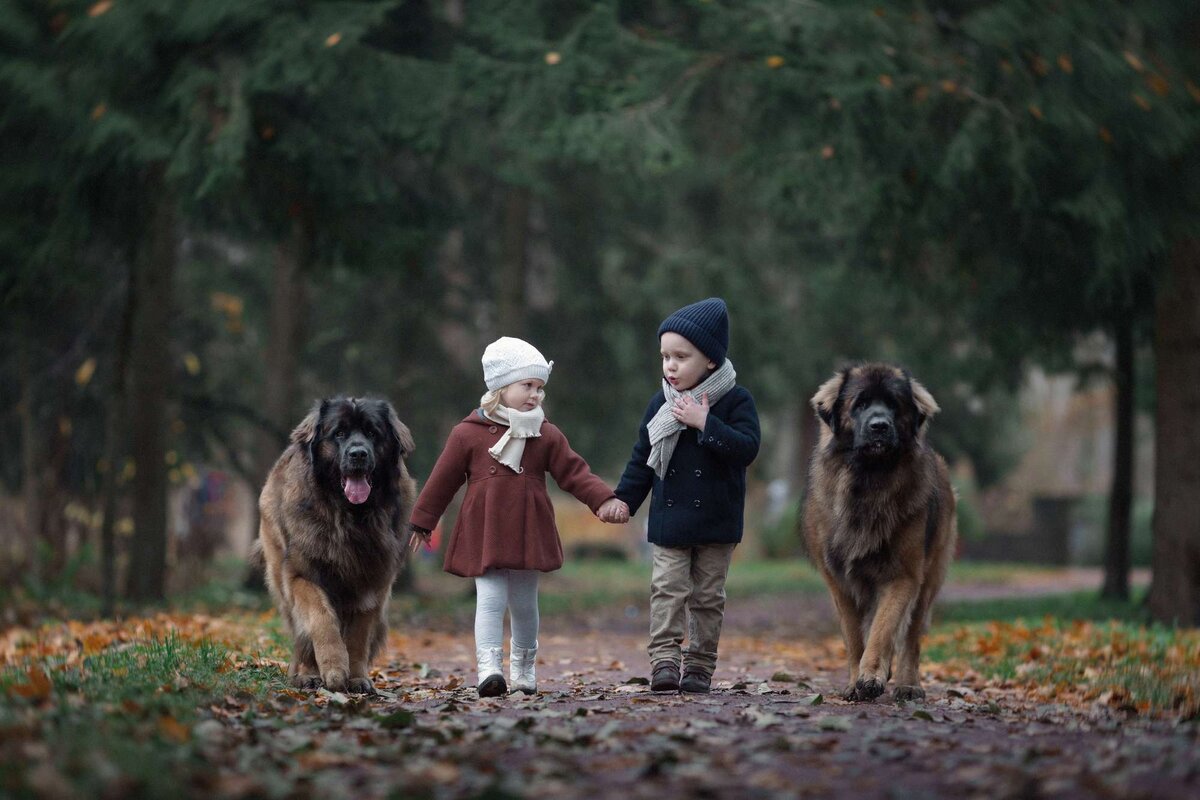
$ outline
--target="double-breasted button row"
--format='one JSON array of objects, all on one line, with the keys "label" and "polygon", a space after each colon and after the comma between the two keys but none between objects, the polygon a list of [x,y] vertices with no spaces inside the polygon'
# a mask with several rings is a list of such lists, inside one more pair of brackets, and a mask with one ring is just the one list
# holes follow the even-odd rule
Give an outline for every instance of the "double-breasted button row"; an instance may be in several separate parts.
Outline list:
[{"label": "double-breasted button row", "polygon": [[668,507],[673,506],[674,502],[674,500],[669,498],[666,500],[666,504]]},{"label": "double-breasted button row", "polygon": [[489,467],[489,474],[495,474],[497,470],[498,469],[494,466],[490,466],[492,467]]},{"label": "double-breasted button row", "polygon": [[498,427],[493,425],[493,426],[488,427],[490,428],[488,429],[490,433],[494,434],[498,432]]}]

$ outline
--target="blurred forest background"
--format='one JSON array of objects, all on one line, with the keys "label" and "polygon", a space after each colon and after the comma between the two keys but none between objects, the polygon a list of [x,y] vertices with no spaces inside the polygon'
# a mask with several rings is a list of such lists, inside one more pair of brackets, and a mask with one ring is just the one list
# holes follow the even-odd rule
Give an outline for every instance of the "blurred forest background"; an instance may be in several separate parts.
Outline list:
[{"label": "blurred forest background", "polygon": [[[602,476],[618,477],[659,374],[655,327],[671,309],[712,294],[731,306],[731,357],[763,413],[764,449],[752,472],[751,542],[764,555],[796,555],[795,516],[815,431],[807,400],[821,381],[851,359],[900,362],[932,390],[943,408],[931,435],[959,482],[965,554],[1104,562],[1106,595],[1127,596],[1133,559],[1153,567],[1148,606],[1158,620],[1200,624],[1200,6],[1188,0],[1145,2],[694,0],[284,2],[280,0],[0,0],[0,432],[9,456],[0,462],[0,583],[29,591],[62,586],[134,602],[161,599],[223,550],[242,555],[255,529],[253,498],[291,428],[317,397],[341,393],[388,397],[415,434],[414,474],[426,476],[452,424],[469,411],[482,389],[480,353],[498,335],[525,336],[556,362],[547,411]],[[564,537],[592,523],[564,505]]]}]

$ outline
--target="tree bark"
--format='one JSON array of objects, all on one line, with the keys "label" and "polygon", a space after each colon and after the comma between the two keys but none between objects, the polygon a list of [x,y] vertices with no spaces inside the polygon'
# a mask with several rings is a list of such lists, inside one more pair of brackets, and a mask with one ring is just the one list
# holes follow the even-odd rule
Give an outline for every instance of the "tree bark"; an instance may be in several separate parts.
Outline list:
[{"label": "tree bark", "polygon": [[311,216],[296,205],[292,215],[292,229],[287,239],[278,243],[274,251],[263,398],[263,413],[270,426],[283,435],[265,429],[260,433],[257,462],[259,486],[264,482],[272,466],[286,444],[287,433],[300,421],[296,416],[296,407],[299,393],[298,368],[306,333],[304,326],[307,315],[306,275],[314,257],[313,226]]},{"label": "tree bark", "polygon": [[512,187],[505,200],[502,256],[500,268],[496,274],[497,322],[500,335],[522,337],[525,333],[526,299],[526,275],[531,193],[526,187]]},{"label": "tree bark", "polygon": [[1197,412],[1200,408],[1200,240],[1188,239],[1176,244],[1171,253],[1167,278],[1159,289],[1155,322],[1155,340],[1157,408],[1155,418],[1155,506],[1153,530],[1152,582],[1147,604],[1153,617],[1162,622],[1189,625],[1200,625],[1200,427],[1197,423]]},{"label": "tree bark", "polygon": [[18,406],[21,434],[22,491],[25,528],[25,562],[31,576],[37,578],[42,577],[43,568],[39,551],[42,527],[42,509],[40,483],[38,430],[34,411],[35,403],[33,379],[29,353],[29,339],[22,337],[18,353],[18,371],[21,384],[21,396]]},{"label": "tree bark", "polygon": [[171,370],[169,341],[177,244],[174,199],[164,180],[164,166],[153,167],[143,184],[143,193],[150,203],[143,223],[145,228],[133,261],[132,290],[135,299],[130,358],[130,405],[137,417],[132,427],[131,448],[136,470],[132,485],[134,533],[130,548],[128,596],[135,601],[162,600],[165,590],[168,519],[167,515],[166,416]]},{"label": "tree bark", "polygon": [[125,433],[123,422],[127,413],[128,369],[132,339],[132,322],[135,312],[136,295],[129,280],[126,290],[126,302],[122,310],[112,360],[112,386],[108,399],[105,424],[104,461],[107,466],[102,485],[102,521],[100,535],[102,604],[102,614],[107,617],[114,613],[116,597],[116,562],[115,519],[117,511],[117,483]]},{"label": "tree bark", "polygon": [[1133,435],[1134,429],[1134,350],[1132,313],[1121,313],[1115,323],[1114,334],[1116,350],[1114,378],[1115,385],[1113,478],[1110,490],[1106,548],[1104,565],[1105,573],[1102,596],[1110,599],[1127,600],[1129,596],[1130,546],[1131,517],[1134,473]]}]

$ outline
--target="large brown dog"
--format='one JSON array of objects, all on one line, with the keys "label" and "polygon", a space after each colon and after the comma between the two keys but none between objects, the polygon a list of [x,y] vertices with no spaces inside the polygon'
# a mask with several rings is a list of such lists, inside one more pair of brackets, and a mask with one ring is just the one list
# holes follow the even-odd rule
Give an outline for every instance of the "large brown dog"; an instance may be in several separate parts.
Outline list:
[{"label": "large brown dog", "polygon": [[291,442],[272,469],[259,500],[261,519],[258,546],[265,560],[267,584],[295,645],[287,675],[299,688],[374,693],[367,667],[386,640],[386,610],[393,583],[407,551],[410,512],[415,499],[415,483],[408,475],[404,459],[414,449],[411,434],[387,401],[350,398],[322,400],[291,434]]},{"label": "large brown dog", "polygon": [[874,363],[847,368],[822,385],[810,401],[823,425],[812,460],[804,520],[807,549],[829,586],[838,613],[849,662],[849,683],[844,695],[850,700],[870,700],[883,693],[892,671],[893,656],[898,657],[895,699],[923,699],[919,675],[920,638],[927,625],[931,605],[943,582],[956,540],[956,499],[945,462],[924,442],[927,421],[940,410],[931,394],[904,371],[890,365]]}]

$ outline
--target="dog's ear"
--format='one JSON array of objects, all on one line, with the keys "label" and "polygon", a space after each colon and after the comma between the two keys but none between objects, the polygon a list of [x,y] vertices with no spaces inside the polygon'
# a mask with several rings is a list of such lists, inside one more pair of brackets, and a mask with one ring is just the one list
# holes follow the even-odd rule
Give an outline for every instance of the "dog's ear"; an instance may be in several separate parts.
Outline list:
[{"label": "dog's ear", "polygon": [[384,407],[390,433],[398,447],[400,456],[403,459],[411,455],[415,448],[415,443],[407,426],[399,420],[398,416],[391,404],[384,401]]},{"label": "dog's ear", "polygon": [[910,378],[909,382],[911,388],[913,400],[917,410],[917,429],[919,430],[927,420],[939,412],[940,408],[930,392],[918,381]]},{"label": "dog's ear", "polygon": [[811,399],[810,403],[820,419],[837,434],[839,426],[840,405],[844,388],[848,378],[850,370],[848,369],[838,373],[821,385]]},{"label": "dog's ear", "polygon": [[290,442],[303,446],[309,454],[310,460],[313,456],[313,447],[320,437],[322,421],[325,413],[328,409],[330,404],[329,400],[325,399],[316,402],[310,412],[290,434]]}]

